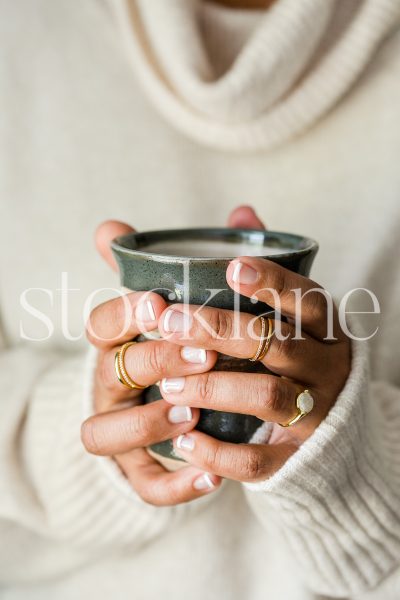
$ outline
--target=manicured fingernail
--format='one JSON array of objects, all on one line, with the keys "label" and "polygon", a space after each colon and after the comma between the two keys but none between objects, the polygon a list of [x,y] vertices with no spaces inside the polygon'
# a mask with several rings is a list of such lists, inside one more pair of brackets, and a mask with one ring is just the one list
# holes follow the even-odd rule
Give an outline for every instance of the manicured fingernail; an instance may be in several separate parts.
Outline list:
[{"label": "manicured fingernail", "polygon": [[180,435],[177,439],[176,444],[178,448],[183,450],[192,451],[194,448],[195,443],[193,438],[191,436],[185,435]]},{"label": "manicured fingernail", "polygon": [[185,377],[178,377],[176,378],[166,378],[162,379],[161,384],[161,389],[166,393],[175,393],[183,391],[185,384]]},{"label": "manicured fingernail", "polygon": [[170,310],[165,314],[163,324],[165,331],[170,332],[180,332],[187,331],[191,328],[192,319],[191,315],[188,314],[181,311]]},{"label": "manicured fingernail", "polygon": [[210,475],[208,473],[204,473],[204,474],[196,479],[193,484],[193,487],[198,490],[203,490],[207,489],[210,490],[215,488],[215,485],[211,479]]},{"label": "manicured fingernail", "polygon": [[173,406],[169,411],[168,416],[168,420],[172,423],[177,423],[188,422],[192,420],[192,412],[190,407],[177,406]]},{"label": "manicured fingernail", "polygon": [[151,322],[156,320],[156,315],[151,300],[144,300],[137,305],[136,310],[136,317],[139,321],[146,322]]},{"label": "manicured fingernail", "polygon": [[181,350],[181,355],[184,360],[191,363],[200,364],[205,364],[207,360],[207,353],[205,349],[196,348],[188,346],[184,346]]},{"label": "manicured fingernail", "polygon": [[247,284],[251,284],[256,282],[258,278],[258,272],[250,266],[240,262],[238,262],[235,267],[233,272],[232,277],[233,282],[238,283]]}]

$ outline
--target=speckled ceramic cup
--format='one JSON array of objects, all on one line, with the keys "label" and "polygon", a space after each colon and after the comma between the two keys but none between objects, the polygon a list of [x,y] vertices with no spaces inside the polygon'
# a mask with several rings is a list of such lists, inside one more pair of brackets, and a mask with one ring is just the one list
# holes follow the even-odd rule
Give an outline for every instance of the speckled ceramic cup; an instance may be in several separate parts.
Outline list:
[{"label": "speckled ceramic cup", "polygon": [[[168,303],[186,303],[228,309],[238,309],[255,315],[273,313],[273,309],[260,302],[253,302],[248,298],[235,294],[226,281],[226,270],[230,261],[237,256],[251,255],[266,258],[307,277],[319,245],[312,239],[288,233],[242,229],[204,228],[154,231],[130,234],[116,238],[111,246],[119,267],[122,287],[139,291],[154,291],[162,296]],[[196,428],[221,440],[237,443],[247,443],[262,421],[253,416],[202,409],[199,422]],[[214,369],[253,372],[268,372],[261,363],[229,357],[221,354]],[[151,451],[159,456],[180,460],[175,454],[170,440],[151,446]],[[144,390],[143,399],[146,404],[161,398],[159,387],[155,385]]]}]

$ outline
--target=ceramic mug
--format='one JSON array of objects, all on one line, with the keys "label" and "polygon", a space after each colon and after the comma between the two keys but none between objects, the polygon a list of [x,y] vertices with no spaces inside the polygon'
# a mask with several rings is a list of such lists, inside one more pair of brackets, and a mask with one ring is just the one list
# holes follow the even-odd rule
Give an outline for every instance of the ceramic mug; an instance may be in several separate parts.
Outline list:
[{"label": "ceramic mug", "polygon": [[[167,302],[209,306],[245,312],[257,315],[273,316],[273,309],[265,304],[237,294],[226,283],[226,272],[229,262],[237,256],[257,256],[271,260],[301,275],[308,276],[313,261],[318,250],[318,244],[312,239],[289,233],[243,229],[211,228],[164,230],[128,234],[117,238],[111,242],[112,250],[118,264],[122,286],[131,290],[142,291],[153,291],[161,295]],[[201,409],[197,429],[224,441],[236,443],[247,443],[262,422],[255,416]],[[259,362],[253,362],[220,354],[214,369],[266,373],[267,369]],[[183,460],[174,453],[172,442],[169,440],[150,446],[150,453],[159,458]],[[143,391],[143,403],[149,403],[162,398],[159,386],[154,384]],[[139,336],[138,341],[144,341],[146,336]]]}]

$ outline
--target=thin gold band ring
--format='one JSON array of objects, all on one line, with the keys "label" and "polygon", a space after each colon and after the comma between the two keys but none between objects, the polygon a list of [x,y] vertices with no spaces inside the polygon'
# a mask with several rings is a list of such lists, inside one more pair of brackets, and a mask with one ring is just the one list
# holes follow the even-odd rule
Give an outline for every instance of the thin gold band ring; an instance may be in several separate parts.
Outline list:
[{"label": "thin gold band ring", "polygon": [[117,377],[121,384],[131,389],[135,389],[140,390],[144,389],[149,386],[143,386],[136,383],[130,376],[126,370],[124,360],[127,349],[138,342],[132,341],[124,344],[121,347],[115,354],[115,370]]},{"label": "thin gold band ring", "polygon": [[[271,318],[266,319],[262,316],[259,317],[261,324],[261,332],[260,336],[259,345],[256,352],[249,360],[251,362],[261,361],[264,358],[268,351],[270,346],[271,340],[274,334],[273,327],[274,324]],[[266,323],[268,320],[268,332],[266,336]]]}]

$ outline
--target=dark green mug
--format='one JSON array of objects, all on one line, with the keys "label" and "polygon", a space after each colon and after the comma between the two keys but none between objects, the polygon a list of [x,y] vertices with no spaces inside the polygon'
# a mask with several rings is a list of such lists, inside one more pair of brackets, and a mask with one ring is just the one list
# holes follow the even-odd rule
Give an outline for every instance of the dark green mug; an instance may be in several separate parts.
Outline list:
[{"label": "dark green mug", "polygon": [[[319,245],[312,239],[289,233],[243,229],[207,228],[191,229],[164,230],[127,234],[112,241],[111,246],[119,268],[122,287],[138,291],[153,291],[159,294],[169,303],[186,303],[247,312],[256,315],[273,316],[274,310],[265,304],[237,294],[226,283],[226,272],[229,262],[238,256],[252,255],[266,258],[307,277]],[[253,416],[205,409],[201,409],[197,429],[220,440],[236,443],[247,443],[263,421]],[[214,369],[263,373],[269,372],[261,363],[220,354]],[[151,446],[151,450],[158,456],[181,460],[174,452],[172,442],[168,440]],[[159,385],[152,385],[143,391],[143,402],[148,403],[161,399]],[[146,336],[139,336],[138,341],[144,341]]]}]

